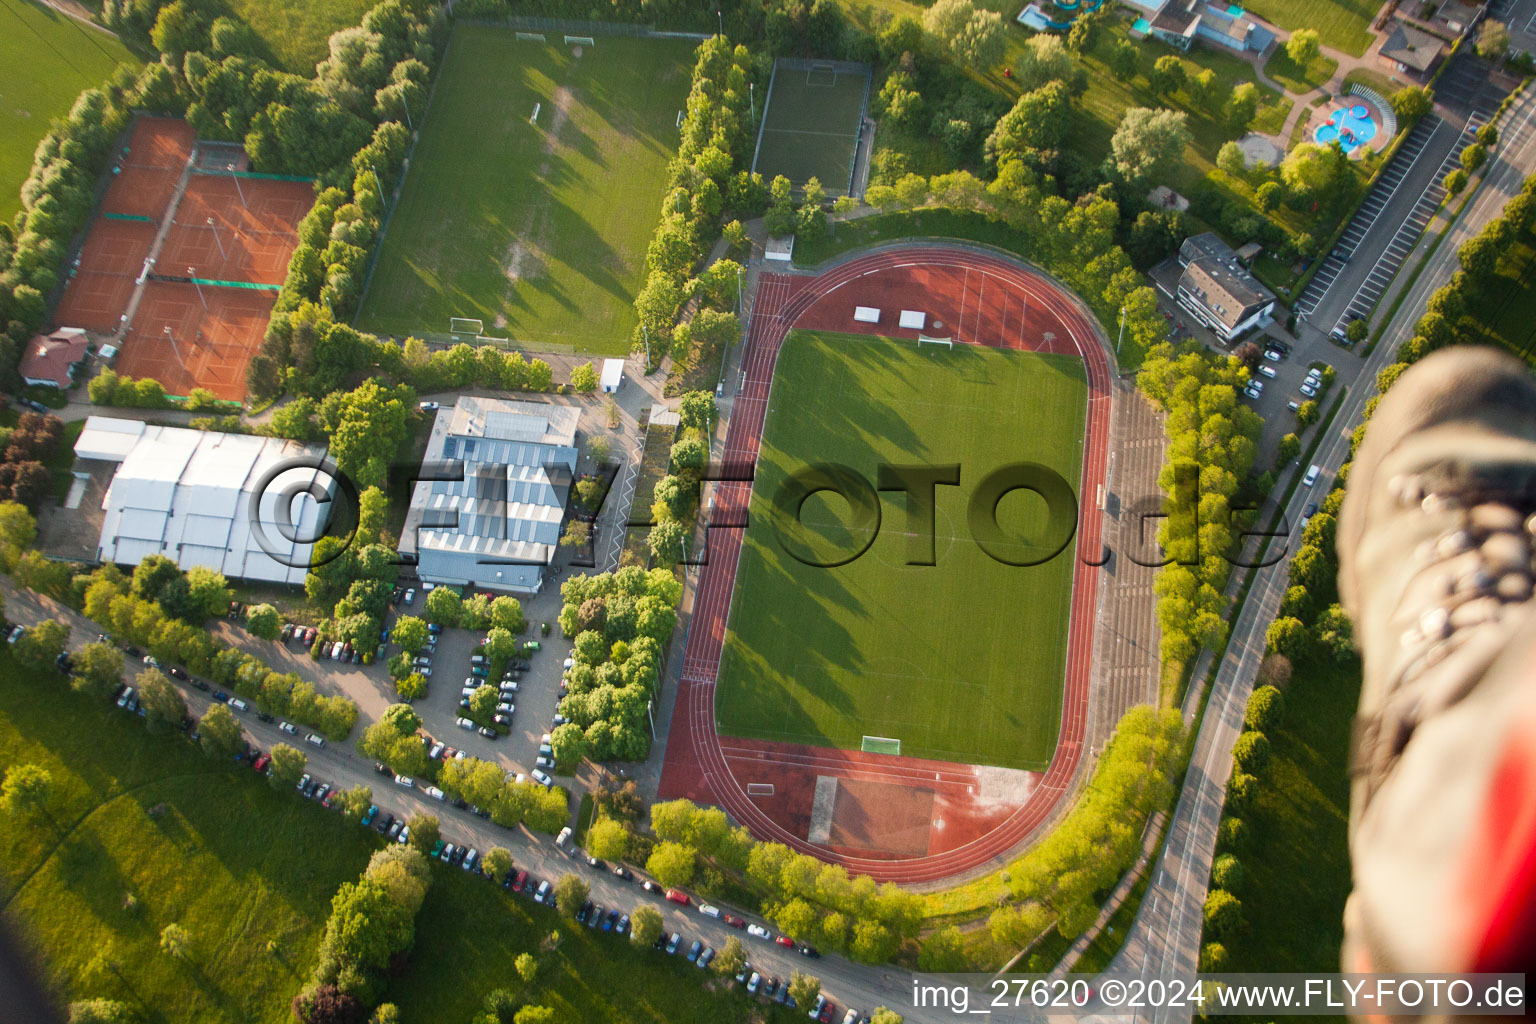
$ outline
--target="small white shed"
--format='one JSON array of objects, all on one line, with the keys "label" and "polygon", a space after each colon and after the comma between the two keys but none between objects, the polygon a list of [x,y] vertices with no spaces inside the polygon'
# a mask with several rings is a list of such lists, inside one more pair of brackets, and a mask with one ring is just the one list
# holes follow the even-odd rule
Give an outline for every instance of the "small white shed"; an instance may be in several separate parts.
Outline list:
[{"label": "small white shed", "polygon": [[617,393],[622,383],[624,362],[620,359],[604,359],[600,376],[600,383],[602,392],[608,394]]}]

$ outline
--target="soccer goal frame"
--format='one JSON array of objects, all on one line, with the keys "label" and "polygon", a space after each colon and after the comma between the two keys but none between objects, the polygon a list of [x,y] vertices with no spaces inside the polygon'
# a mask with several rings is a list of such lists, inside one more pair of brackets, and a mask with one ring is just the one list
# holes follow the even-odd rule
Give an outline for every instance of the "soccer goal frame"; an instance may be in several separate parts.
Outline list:
[{"label": "soccer goal frame", "polygon": [[528,32],[519,31],[514,34],[517,41],[530,41],[544,43],[548,42],[544,33]]},{"label": "soccer goal frame", "polygon": [[917,345],[920,352],[924,345],[930,345],[936,347],[942,347],[948,350],[952,350],[954,343],[953,337],[932,337],[920,334],[917,339]]},{"label": "soccer goal frame", "polygon": [[455,335],[462,334],[478,335],[483,334],[484,330],[483,320],[477,318],[457,317],[450,317],[450,333]]},{"label": "soccer goal frame", "polygon": [[587,36],[582,36],[564,35],[564,41],[566,45],[579,45],[591,47],[595,47],[595,37]]},{"label": "soccer goal frame", "polygon": [[901,752],[901,739],[887,737],[864,735],[861,742],[861,751],[898,756]]}]

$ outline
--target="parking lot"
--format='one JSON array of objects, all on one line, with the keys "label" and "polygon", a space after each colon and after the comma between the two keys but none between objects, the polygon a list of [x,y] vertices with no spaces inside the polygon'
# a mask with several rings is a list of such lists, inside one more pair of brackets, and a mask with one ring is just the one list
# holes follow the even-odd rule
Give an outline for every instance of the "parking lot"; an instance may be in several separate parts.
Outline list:
[{"label": "parking lot", "polygon": [[[533,768],[541,734],[552,731],[552,721],[557,709],[563,660],[569,655],[570,643],[561,636],[555,622],[560,608],[559,587],[552,583],[539,595],[523,599],[524,615],[530,627],[521,639],[538,641],[542,649],[527,656],[531,666],[517,679],[519,691],[510,698],[515,707],[510,733],[492,741],[455,723],[464,714],[459,705],[465,680],[483,681],[471,676],[471,656],[485,634],[462,629],[444,629],[432,657],[428,695],[412,705],[423,721],[423,731],[446,744],[509,769],[529,773]],[[424,614],[422,593],[418,591],[414,606],[401,606],[389,617],[391,625],[398,614]],[[539,622],[551,622],[550,636],[541,636]],[[391,645],[391,655],[399,649]]]}]

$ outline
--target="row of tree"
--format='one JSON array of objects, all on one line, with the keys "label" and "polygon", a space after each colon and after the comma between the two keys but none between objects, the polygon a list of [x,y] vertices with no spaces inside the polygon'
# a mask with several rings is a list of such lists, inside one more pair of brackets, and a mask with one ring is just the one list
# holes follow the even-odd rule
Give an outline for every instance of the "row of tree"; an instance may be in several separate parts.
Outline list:
[{"label": "row of tree", "polygon": [[[669,453],[669,472],[658,481],[654,488],[648,544],[654,566],[671,569],[682,561],[686,546],[695,531],[695,519],[702,487],[702,481],[709,459],[709,440],[717,414],[713,393],[695,390],[684,395],[679,406],[680,432]],[[693,318],[696,324],[703,312]]]},{"label": "row of tree", "polygon": [[416,916],[424,900],[431,878],[428,860],[418,848],[390,843],[370,857],[369,864],[357,882],[344,883],[333,898],[331,912],[311,976],[292,1004],[294,1015],[307,1024],[325,1024],[345,1020],[359,1021],[381,999],[389,976],[398,973],[414,942]]},{"label": "row of tree", "polygon": [[760,177],[736,169],[746,161],[752,140],[751,85],[761,76],[758,62],[744,45],[731,46],[725,37],[717,34],[699,45],[677,156],[669,163],[667,191],[662,203],[660,221],[646,254],[647,279],[634,304],[640,319],[632,341],[636,349],[653,342],[652,358],[659,360],[662,344],[671,340],[678,313],[689,296],[701,288],[692,273],[716,238],[720,218],[727,208],[755,214],[766,200]]},{"label": "row of tree", "polygon": [[[1226,792],[1223,814],[1218,826],[1218,854],[1213,863],[1210,885],[1203,909],[1203,941],[1200,957],[1201,971],[1222,971],[1228,967],[1227,951],[1221,940],[1235,935],[1242,924],[1242,904],[1238,895],[1245,876],[1239,857],[1250,842],[1250,828],[1244,816],[1253,812],[1260,787],[1269,774],[1271,747],[1266,733],[1279,725],[1286,707],[1281,691],[1273,684],[1264,684],[1254,690],[1245,709],[1244,727],[1233,747],[1234,768]],[[1289,663],[1281,657],[1279,662],[1270,661],[1263,674],[1282,681],[1288,677]]]},{"label": "row of tree", "polygon": [[595,760],[644,760],[650,747],[649,706],[658,691],[662,653],[675,627],[682,585],[669,566],[648,570],[628,565],[612,573],[571,577],[561,587],[563,605],[558,622],[565,636],[574,638],[568,693],[560,703],[561,714],[583,730],[587,755]]},{"label": "row of tree", "polygon": [[[1174,781],[1185,761],[1185,731],[1177,709],[1136,706],[1125,713],[1098,764],[1084,794],[1065,819],[1036,846],[1008,868],[1008,885],[1013,901],[994,911],[988,925],[995,941],[1011,949],[1021,948],[1054,925],[1062,936],[1071,940],[1086,930],[1098,916],[1099,902],[1136,860],[1145,823],[1155,811],[1168,807],[1175,792]],[[925,970],[963,970],[960,934],[939,932],[926,943]],[[1030,963],[1029,970],[1047,971],[1055,965]]]},{"label": "row of tree", "polygon": [[[1238,401],[1237,392],[1248,381],[1248,368],[1234,356],[1211,356],[1195,341],[1176,345],[1164,343],[1149,350],[1138,377],[1138,387],[1166,412],[1165,429],[1169,444],[1158,483],[1166,498],[1157,540],[1170,562],[1159,571],[1155,583],[1163,665],[1184,666],[1201,647],[1217,647],[1226,636],[1226,599],[1223,593],[1230,570],[1234,544],[1240,539],[1240,527],[1253,513],[1237,513],[1232,508],[1253,467],[1263,421],[1251,408]],[[1262,480],[1252,488],[1260,494],[1268,491]]]}]

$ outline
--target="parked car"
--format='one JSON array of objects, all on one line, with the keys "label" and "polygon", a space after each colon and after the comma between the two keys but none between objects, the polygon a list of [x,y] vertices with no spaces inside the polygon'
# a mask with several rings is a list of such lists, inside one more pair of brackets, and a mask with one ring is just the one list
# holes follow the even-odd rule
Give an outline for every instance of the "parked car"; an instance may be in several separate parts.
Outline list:
[{"label": "parked car", "polygon": [[316,800],[323,800],[330,793],[333,787],[331,783],[324,783],[316,790],[313,795]]},{"label": "parked car", "polygon": [[413,778],[399,774],[395,774],[393,780],[396,784],[406,788],[414,788],[415,784]]},{"label": "parked car", "polygon": [[325,739],[316,733],[311,732],[306,735],[305,741],[315,746],[323,748],[326,744]]},{"label": "parked car", "polygon": [[259,773],[264,773],[271,761],[270,755],[262,752],[253,763],[253,770]]},{"label": "parked car", "polygon": [[311,778],[310,774],[306,772],[301,777],[296,785],[296,789],[302,793],[310,783]]},{"label": "parked car", "polygon": [[756,995],[761,984],[761,976],[758,972],[753,971],[747,981],[747,988],[748,994]]},{"label": "parked car", "polygon": [[1260,365],[1258,368],[1258,372],[1263,376],[1267,378],[1274,378],[1278,375],[1273,367],[1266,365]]},{"label": "parked car", "polygon": [[690,897],[684,892],[680,890],[670,888],[665,891],[665,899],[671,902],[686,906],[690,904]]},{"label": "parked car", "polygon": [[779,935],[773,941],[778,945],[787,948],[794,948],[795,944],[793,939],[786,935]]},{"label": "parked car", "polygon": [[446,798],[446,793],[441,789],[434,785],[429,785],[424,788],[424,792],[430,797],[443,802]]},{"label": "parked car", "polygon": [[528,878],[528,874],[526,870],[518,870],[513,877],[511,889],[516,892],[520,892],[525,886]]},{"label": "parked car", "polygon": [[694,940],[689,949],[686,958],[690,963],[696,962],[703,949],[703,943],[699,940]]},{"label": "parked car", "polygon": [[771,932],[763,926],[755,924],[751,924],[747,926],[747,933],[754,937],[765,940],[771,940],[772,936]]},{"label": "parked car", "polygon": [[821,955],[815,947],[806,944],[798,947],[797,951],[801,955],[808,958],[820,958]]},{"label": "parked car", "polygon": [[393,821],[390,825],[386,835],[387,840],[396,840],[401,832],[405,827],[403,822],[399,821]]},{"label": "parked car", "polygon": [[483,737],[494,740],[500,735],[495,729],[485,726],[480,726],[476,731]]},{"label": "parked car", "polygon": [[661,886],[656,882],[649,880],[642,881],[642,889],[648,893],[659,893],[663,891]]},{"label": "parked car", "polygon": [[700,953],[695,965],[700,969],[706,969],[715,956],[715,951],[713,947],[707,947]]},{"label": "parked car", "polygon": [[383,834],[387,834],[388,829],[395,820],[394,816],[386,811],[383,817],[378,820],[374,826],[379,833]]},{"label": "parked car", "polygon": [[531,773],[532,780],[548,789],[552,787],[553,781],[551,777],[540,769],[535,768]]},{"label": "parked car", "polygon": [[551,898],[550,893],[551,887],[549,881],[541,881],[535,894],[535,901],[542,904]]},{"label": "parked car", "polygon": [[236,697],[231,697],[227,702],[229,706],[239,711],[244,711],[248,710],[248,705],[243,699]]},{"label": "parked car", "polygon": [[293,723],[286,721],[280,721],[278,725],[279,730],[285,733],[292,735],[297,733],[297,728]]},{"label": "parked car", "polygon": [[460,717],[456,719],[456,723],[460,728],[473,731],[476,727],[475,723],[470,719],[466,717]]},{"label": "parked car", "polygon": [[[705,903],[701,903],[697,907],[698,912],[702,915],[718,919],[722,913],[719,908],[713,905]],[[671,894],[669,893],[667,898],[671,899]]]},{"label": "parked car", "polygon": [[371,805],[360,820],[360,824],[365,827],[370,826],[376,817],[379,810],[378,805]]},{"label": "parked car", "polygon": [[407,605],[412,605],[415,597],[415,592],[414,588],[405,590],[404,603]]},{"label": "parked car", "polygon": [[479,853],[477,849],[471,847],[468,851],[462,863],[462,868],[466,871],[474,871],[479,861]]},{"label": "parked car", "polygon": [[633,872],[621,863],[613,868],[613,874],[622,880],[630,882],[633,878]]}]

